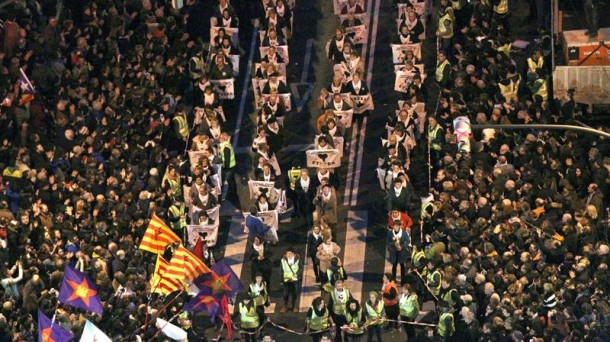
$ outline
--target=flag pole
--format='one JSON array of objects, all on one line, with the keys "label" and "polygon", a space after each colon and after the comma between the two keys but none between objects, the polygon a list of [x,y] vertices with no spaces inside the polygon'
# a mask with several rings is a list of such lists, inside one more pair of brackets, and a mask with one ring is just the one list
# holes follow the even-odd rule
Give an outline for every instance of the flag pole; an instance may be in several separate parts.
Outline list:
[{"label": "flag pole", "polygon": [[23,68],[19,68],[21,74],[26,81],[29,86],[32,90],[34,92],[35,90],[33,86],[29,80],[29,79],[25,73],[22,69]]},{"label": "flag pole", "polygon": [[179,298],[178,297],[182,294],[182,291],[180,291],[175,297],[160,310],[152,317],[150,322],[148,322],[144,325],[143,330],[145,330],[150,324],[153,321],[175,301]]}]

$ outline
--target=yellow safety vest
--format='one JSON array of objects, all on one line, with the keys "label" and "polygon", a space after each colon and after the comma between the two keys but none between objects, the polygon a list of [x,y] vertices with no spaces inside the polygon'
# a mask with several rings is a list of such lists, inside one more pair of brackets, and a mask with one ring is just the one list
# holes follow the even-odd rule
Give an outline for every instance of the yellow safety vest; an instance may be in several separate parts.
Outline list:
[{"label": "yellow safety vest", "polygon": [[383,318],[382,314],[383,310],[383,302],[379,300],[375,307],[371,307],[371,306],[368,301],[367,301],[365,305],[366,306],[367,314],[370,319],[370,321],[369,325],[378,325],[383,323],[382,318]]},{"label": "yellow safety vest", "polygon": [[439,82],[441,82],[442,81],[444,76],[443,72],[445,68],[445,66],[450,65],[449,61],[447,60],[446,60],[442,63],[438,64],[436,69],[435,72],[435,79]]},{"label": "yellow safety vest", "polygon": [[538,79],[534,82],[537,83],[541,83],[541,87],[538,89],[534,95],[538,95],[542,97],[543,100],[548,100],[548,95],[547,84],[545,80],[543,79]]},{"label": "yellow safety vest", "polygon": [[337,315],[344,315],[346,311],[346,305],[350,295],[349,290],[345,289],[343,291],[344,295],[342,300],[338,295],[336,290],[332,290],[331,294],[333,301],[333,313]]},{"label": "yellow safety vest", "polygon": [[178,196],[182,194],[182,188],[181,183],[179,179],[175,180],[167,178],[167,182],[168,182],[170,187],[174,192],[174,194]]},{"label": "yellow safety vest", "polygon": [[498,14],[503,15],[501,14],[506,14],[508,11],[508,0],[501,0],[501,1],[498,5],[494,6],[494,11]]},{"label": "yellow safety vest", "polygon": [[203,72],[205,68],[205,65],[202,57],[193,56],[190,60],[190,61],[195,63],[195,66],[194,70],[189,70],[192,79],[197,80],[198,80],[203,76]]},{"label": "yellow safety vest", "polygon": [[178,131],[181,138],[188,138],[189,134],[189,131],[187,119],[182,115],[176,115],[173,120],[175,120],[178,125]]},{"label": "yellow safety vest", "polygon": [[294,169],[294,168],[288,171],[288,176],[290,183],[290,189],[294,191],[296,186],[296,182],[300,179],[301,171],[300,169]]},{"label": "yellow safety vest", "polygon": [[[439,271],[435,270],[427,275],[427,284],[430,291],[434,296],[438,296],[440,294],[441,282],[441,277],[442,277]],[[434,285],[431,283],[434,282],[434,278],[438,273],[439,278],[438,280],[438,284]]]},{"label": "yellow safety vest", "polygon": [[[430,141],[433,141],[437,136],[437,135],[441,128],[440,125],[437,124],[433,129],[428,128],[428,136]],[[431,145],[431,149],[433,150],[440,151],[441,149],[441,145],[438,143],[432,143]]]},{"label": "yellow safety vest", "polygon": [[410,319],[414,319],[418,316],[419,312],[419,305],[418,298],[417,294],[410,294],[406,295],[402,295],[399,300],[400,315],[406,317]]},{"label": "yellow safety vest", "polygon": [[362,309],[359,309],[357,313],[353,316],[348,312],[345,313],[345,317],[348,325],[352,331],[348,333],[350,334],[358,335],[364,333],[364,329],[361,325],[362,320]]},{"label": "yellow safety vest", "polygon": [[284,282],[291,281],[296,281],[298,280],[298,276],[299,268],[298,260],[296,258],[294,264],[290,265],[286,259],[282,258],[281,263],[283,271],[283,280]]},{"label": "yellow safety vest", "polygon": [[181,325],[183,329],[187,330],[191,328],[191,324],[189,319],[188,321],[188,312],[184,311],[183,312],[179,314],[179,318],[183,320],[186,323],[182,323]]},{"label": "yellow safety vest", "polygon": [[[170,206],[169,211],[174,217],[178,217],[178,218],[185,213],[185,207],[183,203],[179,208],[175,205]],[[180,230],[186,227],[187,225],[185,221],[180,218],[178,221],[174,222],[171,223],[171,228],[174,230]]]},{"label": "yellow safety vest", "polygon": [[534,61],[530,56],[527,60],[528,68],[528,72],[531,72],[538,73],[537,70],[543,68],[544,60],[544,58],[540,57],[539,57],[537,61]]},{"label": "yellow safety vest", "polygon": [[503,52],[506,56],[510,57],[510,53],[512,45],[512,43],[508,43],[510,44],[507,44],[500,46],[496,49],[499,52]]},{"label": "yellow safety vest", "polygon": [[264,305],[267,301],[267,293],[264,291],[259,291],[258,288],[255,283],[253,283],[249,285],[250,289],[251,295],[255,303],[255,305],[259,306]]},{"label": "yellow safety vest", "polygon": [[504,85],[500,83],[498,84],[501,92],[506,102],[510,102],[512,100],[516,102],[518,101],[518,92],[520,81],[515,82],[511,79],[508,85]]},{"label": "yellow safety vest", "polygon": [[414,267],[415,266],[417,268],[421,266],[421,260],[425,258],[425,254],[424,251],[420,250],[416,252],[412,252],[411,259]]},{"label": "yellow safety vest", "polygon": [[421,207],[420,216],[421,219],[424,220],[426,216],[425,214],[426,214],[428,207],[432,206],[434,213],[434,207],[433,203],[429,202],[427,203],[422,203]]},{"label": "yellow safety vest", "polygon": [[239,311],[240,317],[241,327],[246,329],[257,328],[259,325],[259,317],[256,311],[256,306],[254,305],[248,308],[243,303],[239,303]]},{"label": "yellow safety vest", "polygon": [[[440,37],[442,38],[449,39],[453,37],[454,36],[453,27],[453,19],[451,14],[449,13],[445,13],[439,20],[439,27]],[[449,20],[449,24],[445,27],[445,21]]]},{"label": "yellow safety vest", "polygon": [[309,318],[309,328],[313,331],[318,331],[327,329],[329,325],[329,320],[328,318],[329,314],[328,309],[324,310],[324,314],[321,316],[317,316],[315,311],[313,307],[311,307],[312,311],[312,317]]},{"label": "yellow safety vest", "polygon": [[452,294],[458,291],[455,289],[450,289],[450,290],[443,294],[442,299],[449,303],[450,307],[454,307],[456,303],[453,299],[453,298]]},{"label": "yellow safety vest", "polygon": [[[454,320],[453,314],[449,313],[444,313],[440,315],[439,320],[437,331],[440,336],[444,337],[453,335],[454,331],[455,331]],[[450,318],[451,319],[449,324],[448,326],[445,322],[446,318]]]},{"label": "yellow safety vest", "polygon": [[235,167],[236,163],[235,158],[235,154],[232,146],[230,142],[229,141],[225,141],[220,144],[220,150],[221,156],[223,163],[223,167],[225,163],[225,158],[224,149],[229,147],[230,151],[230,155],[229,168],[231,168]]}]

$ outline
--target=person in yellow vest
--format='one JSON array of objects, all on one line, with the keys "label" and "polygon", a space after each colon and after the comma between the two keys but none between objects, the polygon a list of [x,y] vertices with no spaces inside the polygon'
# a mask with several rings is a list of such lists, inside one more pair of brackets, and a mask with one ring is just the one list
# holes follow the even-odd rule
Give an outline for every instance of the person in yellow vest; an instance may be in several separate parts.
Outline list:
[{"label": "person in yellow vest", "polygon": [[544,59],[542,55],[540,50],[534,50],[531,56],[527,58],[527,62],[528,68],[527,72],[530,73],[530,72],[538,74],[542,74],[542,69],[544,65]]},{"label": "person in yellow vest", "polygon": [[351,299],[347,304],[347,308],[345,314],[345,324],[341,328],[347,341],[348,342],[360,342],[364,334],[365,328],[364,328],[366,320],[361,307],[357,300]]},{"label": "person in yellow vest", "polygon": [[206,69],[205,61],[204,60],[201,49],[196,48],[196,52],[194,56],[193,55],[189,61],[189,72],[190,76],[194,83],[198,83],[204,73]]},{"label": "person in yellow vest", "polygon": [[508,104],[513,103],[518,103],[518,93],[521,80],[521,77],[518,73],[512,76],[514,77],[507,78],[499,82],[498,86],[503,97]]},{"label": "person in yellow vest", "polygon": [[367,322],[367,341],[372,342],[375,335],[378,341],[382,342],[381,326],[382,326],[385,320],[385,312],[383,303],[380,299],[379,293],[375,291],[371,291],[369,294],[369,300],[365,304],[365,310]]},{"label": "person in yellow vest", "polygon": [[449,305],[446,301],[442,300],[439,303],[440,311],[439,320],[437,326],[437,333],[439,337],[440,337],[442,341],[446,341],[454,334],[455,330],[455,323],[453,314],[451,313],[451,309]]},{"label": "person in yellow vest", "polygon": [[301,173],[301,169],[300,164],[298,160],[294,160],[293,164],[291,169],[287,171],[287,182],[288,188],[286,192],[288,197],[291,199],[294,206],[293,217],[297,217],[301,214],[299,209],[298,203],[299,205],[296,189],[296,182],[300,179]]},{"label": "person in yellow vest", "polygon": [[256,342],[256,336],[255,332],[260,326],[259,316],[256,310],[256,306],[253,300],[246,296],[236,307],[234,315],[239,317],[240,325],[241,329],[245,332],[241,334],[244,342]]},{"label": "person in yellow vest", "polygon": [[328,330],[333,323],[333,321],[329,314],[329,310],[328,310],[322,297],[316,297],[312,302],[312,304],[308,311],[306,321],[306,332],[308,332],[312,338],[312,342],[320,342],[323,334]]},{"label": "person in yellow vest", "polygon": [[341,327],[346,324],[345,317],[346,310],[348,302],[353,298],[349,290],[345,286],[345,282],[341,279],[336,280],[334,289],[330,293],[329,307],[331,308],[331,313],[336,329],[336,342],[344,341],[341,337]]},{"label": "person in yellow vest", "polygon": [[235,176],[236,158],[234,150],[231,144],[230,137],[227,133],[222,132],[219,137],[220,144],[219,145],[219,153],[221,157],[222,165],[222,170],[221,168],[223,182],[226,181],[228,185],[228,189],[226,193],[223,193],[223,201],[229,194],[236,195],[237,190],[236,187]]},{"label": "person in yellow vest", "polygon": [[428,119],[428,129],[427,131],[428,135],[428,139],[430,147],[430,155],[431,167],[437,167],[440,160],[442,151],[445,141],[445,137],[444,130],[435,117],[431,116]]},{"label": "person in yellow vest", "polygon": [[172,125],[176,139],[176,147],[181,153],[185,146],[188,141],[190,133],[190,131],[186,111],[181,103],[177,105],[175,114],[172,120]]},{"label": "person in yellow vest", "polygon": [[[286,251],[281,259],[281,263],[283,278],[283,293],[284,305],[281,310],[282,313],[292,310],[297,313],[299,309],[295,305],[298,297],[297,292],[297,287],[299,279],[299,270],[300,272],[299,257],[290,246]],[[288,303],[291,298],[292,307],[288,308]]]},{"label": "person in yellow vest", "polygon": [[432,298],[436,301],[437,301],[440,294],[442,276],[439,270],[435,268],[435,261],[429,260],[427,265],[426,286]]},{"label": "person in yellow vest", "polygon": [[535,73],[527,73],[528,79],[527,85],[532,95],[533,100],[540,105],[544,101],[548,101],[548,89],[546,80]]},{"label": "person in yellow vest", "polygon": [[447,302],[452,309],[456,310],[458,305],[460,301],[458,292],[455,288],[451,286],[452,281],[446,277],[441,280],[441,299]]},{"label": "person in yellow vest", "polygon": [[450,7],[441,6],[439,12],[438,29],[436,33],[437,37],[441,40],[441,48],[444,53],[451,56],[453,37],[454,37],[455,21],[453,14],[453,9]]},{"label": "person in yellow vest", "polygon": [[504,36],[508,36],[509,30],[509,24],[508,20],[509,12],[509,0],[493,0],[493,11],[492,26],[490,30],[493,36],[499,31],[503,32]]},{"label": "person in yellow vest", "polygon": [[186,213],[185,212],[186,209],[184,204],[180,198],[176,197],[174,199],[174,203],[169,207],[168,212],[168,219],[171,229],[181,237],[187,225]]},{"label": "person in yellow vest", "polygon": [[436,80],[442,88],[447,89],[451,88],[452,82],[451,73],[452,71],[450,62],[447,60],[447,56],[445,52],[441,51],[437,54],[437,63],[434,76]]},{"label": "person in yellow vest", "polygon": [[[399,299],[400,320],[404,322],[414,322],[417,317],[419,313],[420,308],[418,296],[412,285],[417,280],[412,276],[407,278],[405,283],[402,288],[402,292]],[[403,327],[406,333],[407,337],[409,341],[415,338],[415,329],[413,324],[403,323]]]},{"label": "person in yellow vest", "polygon": [[181,178],[176,166],[170,165],[167,169],[162,180],[162,187],[166,190],[172,190],[167,192],[171,196],[179,197],[182,196],[182,191]]},{"label": "person in yellow vest", "polygon": [[259,320],[262,322],[265,318],[265,307],[270,305],[268,295],[267,284],[263,278],[262,273],[258,272],[255,276],[255,281],[249,285],[249,289],[248,289],[250,296],[254,302],[256,306],[257,312],[259,316]]},{"label": "person in yellow vest", "polygon": [[[381,291],[383,303],[384,303],[384,309],[389,320],[398,320],[399,313],[398,300],[399,293],[395,278],[392,274],[386,273],[383,277],[383,283]],[[394,329],[392,330],[397,330],[398,326],[398,322],[389,322],[388,327]]]}]

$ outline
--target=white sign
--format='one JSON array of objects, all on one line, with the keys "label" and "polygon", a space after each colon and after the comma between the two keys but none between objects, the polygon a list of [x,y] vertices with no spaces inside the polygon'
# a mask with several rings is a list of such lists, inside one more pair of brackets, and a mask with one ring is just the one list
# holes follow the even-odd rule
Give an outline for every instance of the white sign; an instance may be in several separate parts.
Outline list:
[{"label": "white sign", "polygon": [[224,29],[226,34],[227,35],[231,37],[231,41],[234,46],[236,46],[239,44],[239,40],[238,36],[239,32],[238,28],[222,27],[216,26],[212,26],[210,29],[210,45],[214,45],[214,39],[218,34],[219,29]]},{"label": "white sign", "polygon": [[[288,64],[289,62],[289,57],[288,46],[286,45],[279,45],[275,47],[277,52],[282,58],[284,63]],[[269,47],[261,47],[259,48],[260,52],[260,56],[267,56]]]},{"label": "white sign", "polygon": [[220,213],[220,205],[218,205],[211,209],[207,210],[207,214],[212,222],[212,224],[199,225],[187,225],[187,232],[188,246],[190,247],[194,246],[200,233],[204,232],[207,233],[206,242],[207,246],[211,247],[216,245],[217,241],[220,218],[219,211]]},{"label": "white sign", "polygon": [[338,168],[341,164],[341,159],[339,151],[336,149],[332,150],[306,150],[307,162],[307,166],[317,168],[321,167],[332,168]]},{"label": "white sign", "polygon": [[268,181],[262,181],[250,180],[248,183],[249,191],[250,195],[250,199],[256,200],[260,194],[265,194],[269,200],[269,196],[274,188],[274,182]]},{"label": "white sign", "polygon": [[361,114],[368,110],[373,110],[374,106],[372,98],[369,93],[366,95],[351,95],[351,99],[354,107],[353,112],[357,114]]},{"label": "white sign", "polygon": [[409,85],[412,83],[413,77],[414,74],[400,70],[396,72],[396,76],[395,81],[394,90],[403,93],[407,93]]},{"label": "white sign", "polygon": [[352,124],[353,110],[349,109],[351,110],[343,111],[333,111],[334,113],[339,119],[343,126],[343,127],[347,128],[351,127]]},{"label": "white sign", "polygon": [[368,38],[368,32],[365,25],[357,25],[359,26],[347,27],[345,30],[347,36],[349,36],[355,46],[356,45],[362,44],[366,42]]},{"label": "white sign", "polygon": [[[427,9],[426,2],[413,2],[410,4],[412,4],[416,12],[420,18],[422,17],[426,17],[427,13]],[[398,18],[400,18],[403,13],[406,18],[407,6],[408,4],[404,3],[400,3],[402,4],[398,4]]]},{"label": "white sign", "polygon": [[406,56],[406,51],[411,50],[416,58],[421,61],[421,43],[417,43],[415,44],[391,44],[392,52],[392,59],[394,64],[403,64]]},{"label": "white sign", "polygon": [[239,69],[240,59],[240,55],[228,55],[227,57],[231,62],[235,75],[239,75]]},{"label": "white sign", "polygon": [[[286,112],[290,112],[292,109],[291,98],[291,94],[289,93],[285,93],[287,94],[278,94],[278,96],[279,102],[283,104],[285,108]],[[266,103],[271,95],[267,94],[261,94],[261,100],[262,104]],[[259,85],[260,87],[260,82]]]},{"label": "white sign", "polygon": [[230,79],[214,80],[210,80],[210,82],[214,88],[214,90],[218,95],[220,99],[235,99],[234,84],[234,79],[232,78]]}]

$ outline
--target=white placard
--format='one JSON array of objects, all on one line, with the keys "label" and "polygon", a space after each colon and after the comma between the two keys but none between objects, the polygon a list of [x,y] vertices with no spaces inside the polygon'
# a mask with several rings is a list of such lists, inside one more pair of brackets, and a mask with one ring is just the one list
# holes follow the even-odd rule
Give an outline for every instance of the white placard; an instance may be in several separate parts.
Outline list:
[{"label": "white placard", "polygon": [[332,150],[306,150],[307,164],[308,167],[313,167],[317,168],[321,167],[332,168],[338,168],[341,164],[341,159],[338,149]]},{"label": "white placard", "polygon": [[362,44],[366,42],[368,38],[368,31],[365,25],[358,25],[360,26],[355,26],[346,28],[345,31],[346,35],[348,35],[352,41],[353,44],[356,45]]},{"label": "white placard", "polygon": [[228,55],[227,57],[231,62],[235,75],[239,75],[239,69],[240,59],[240,55]]},{"label": "white placard", "polygon": [[235,99],[234,84],[234,78],[229,79],[215,80],[210,80],[215,92],[217,93],[220,99]]},{"label": "white placard", "polygon": [[190,247],[194,246],[196,242],[200,232],[205,232],[208,234],[206,240],[208,246],[210,247],[214,246],[217,242],[218,231],[219,227],[219,219],[220,205],[218,205],[211,209],[207,210],[208,216],[212,220],[213,224],[199,225],[187,225],[187,235],[189,248]]},{"label": "white placard", "polygon": [[351,127],[352,124],[353,110],[349,109],[351,110],[343,111],[333,111],[334,113],[339,119],[343,126],[343,127],[347,128]]},{"label": "white placard", "polygon": [[392,59],[394,64],[404,64],[405,50],[409,50],[413,51],[415,57],[419,60],[421,60],[421,43],[417,43],[415,44],[391,44],[392,52]]},{"label": "white placard", "polygon": [[269,201],[270,193],[273,191],[275,182],[267,181],[262,181],[250,180],[248,183],[249,191],[251,200],[256,200],[260,194],[264,193]]},{"label": "white placard", "polygon": [[[415,11],[419,16],[421,18],[425,18],[427,15],[427,9],[426,2],[412,2],[413,8],[414,6]],[[398,4],[398,18],[400,18],[403,13],[406,17],[407,5],[409,4],[403,3],[402,4]]]},{"label": "white placard", "polygon": [[[276,48],[277,53],[281,56],[284,62],[284,63],[288,64],[290,62],[289,59],[289,53],[288,46],[286,45],[277,45]],[[259,49],[260,53],[260,56],[266,56],[268,51],[269,47],[265,47],[261,46]]]},{"label": "white placard", "polygon": [[[284,105],[286,112],[290,112],[292,108],[291,101],[291,95],[292,94],[289,93],[285,94],[278,94],[278,98],[280,102],[280,103],[284,104]],[[270,95],[268,94],[261,94],[261,99],[263,105],[268,99]]]},{"label": "white placard", "polygon": [[239,44],[239,29],[237,28],[224,27],[216,26],[212,26],[210,29],[210,45],[214,45],[214,39],[218,34],[219,29],[223,28],[224,29],[226,34],[231,37],[231,41],[234,46],[238,46]]},{"label": "white placard", "polygon": [[365,95],[351,95],[351,100],[353,104],[353,112],[357,114],[360,114],[368,110],[373,110],[374,108],[374,104],[372,98],[373,97],[369,94]]}]

